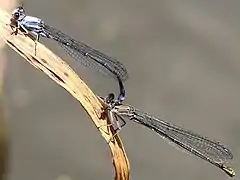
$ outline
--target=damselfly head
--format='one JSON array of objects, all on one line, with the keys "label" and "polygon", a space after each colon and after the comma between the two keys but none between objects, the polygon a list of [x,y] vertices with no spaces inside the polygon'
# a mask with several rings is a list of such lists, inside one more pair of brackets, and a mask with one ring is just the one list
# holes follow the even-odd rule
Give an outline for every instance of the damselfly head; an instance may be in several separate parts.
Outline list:
[{"label": "damselfly head", "polygon": [[111,104],[114,102],[115,97],[114,93],[112,93],[108,94],[109,95],[105,98],[105,102],[110,105]]},{"label": "damselfly head", "polygon": [[19,6],[13,10],[12,14],[12,18],[17,21],[20,21],[26,16],[25,11],[23,7],[23,5],[21,5]]}]

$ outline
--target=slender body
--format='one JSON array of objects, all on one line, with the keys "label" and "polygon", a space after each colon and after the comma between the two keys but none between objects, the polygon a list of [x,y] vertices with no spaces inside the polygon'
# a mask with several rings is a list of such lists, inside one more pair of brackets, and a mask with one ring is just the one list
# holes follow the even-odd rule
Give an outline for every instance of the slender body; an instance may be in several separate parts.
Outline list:
[{"label": "slender body", "polygon": [[[64,51],[74,59],[78,61],[87,67],[91,67],[102,73],[112,77],[118,81],[119,85],[120,92],[116,102],[120,103],[124,100],[125,96],[125,90],[122,82],[128,79],[128,74],[126,69],[124,65],[115,59],[102,53],[99,51],[79,41],[78,41],[64,33],[46,24],[39,18],[26,15],[24,8],[20,6],[14,10],[12,14],[11,23],[12,28],[15,28],[15,31],[11,33],[18,35],[18,29],[22,32],[27,35],[31,33],[31,34],[36,35],[36,42],[40,40],[40,36],[51,39],[55,40],[64,50]],[[35,54],[36,52],[36,47],[37,43],[35,46]]]},{"label": "slender body", "polygon": [[163,139],[168,140],[171,144],[176,145],[182,149],[196,156],[201,158],[214,165],[221,169],[231,177],[235,176],[235,171],[231,168],[225,165],[234,158],[231,152],[227,147],[222,144],[218,142],[213,140],[209,140],[208,138],[170,123],[148,114],[133,107],[129,105],[111,105],[111,102],[109,105],[109,116],[112,122],[115,127],[119,125],[116,130],[120,130],[123,125],[125,125],[125,121],[124,118],[128,118],[128,119],[138,123],[152,130],[162,137]]}]

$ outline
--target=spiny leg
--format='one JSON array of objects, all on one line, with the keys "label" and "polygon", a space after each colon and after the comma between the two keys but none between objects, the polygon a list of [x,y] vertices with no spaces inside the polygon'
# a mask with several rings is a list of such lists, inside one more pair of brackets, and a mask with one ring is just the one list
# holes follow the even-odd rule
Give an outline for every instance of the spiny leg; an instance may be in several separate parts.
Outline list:
[{"label": "spiny leg", "polygon": [[[108,124],[106,125],[102,125],[98,127],[98,129],[102,129],[104,131],[102,132],[104,132],[109,135],[109,133],[104,130],[103,129],[103,127],[112,127],[112,124]],[[110,137],[108,141],[107,140],[108,145],[112,140],[113,142],[114,137],[121,131],[118,131],[111,136]]]},{"label": "spiny leg", "polygon": [[[126,123],[124,119],[120,116],[116,115],[118,114],[112,113],[113,114],[115,119],[116,119],[117,125],[118,126],[116,130],[115,128],[116,133],[113,134],[110,138],[108,142],[108,145],[112,140],[113,142],[114,137],[120,132],[122,128]],[[119,118],[123,123],[121,126],[119,123]],[[112,118],[111,116],[110,118]],[[113,128],[114,130],[114,127]]]},{"label": "spiny leg", "polygon": [[18,33],[18,31],[20,27],[19,23],[16,21],[16,25],[15,30],[12,30],[14,31],[9,34],[11,35],[17,35]]},{"label": "spiny leg", "polygon": [[[109,135],[111,135],[102,128],[105,127],[109,127],[113,129],[114,130],[114,134],[110,136],[110,137],[107,143],[109,144],[120,131],[122,127],[126,124],[125,120],[120,116],[119,116],[116,114],[112,112],[111,111],[110,109],[109,112],[109,116],[110,124],[104,125],[99,126],[98,129],[102,129],[103,131],[104,132]],[[119,121],[121,120],[123,123],[120,125]]]},{"label": "spiny leg", "polygon": [[[105,112],[102,113],[105,113],[106,113],[106,110],[107,110],[107,114],[109,115],[109,119],[111,123],[106,125],[101,125],[98,127],[96,128],[101,129],[107,134],[110,134],[104,130],[103,127],[113,127],[113,117],[114,119],[113,114],[109,109],[106,109],[105,108]],[[106,115],[106,114],[103,116],[105,117]],[[106,107],[108,108],[110,107]]]},{"label": "spiny leg", "polygon": [[14,31],[9,34],[11,35],[17,35],[18,33],[18,29],[17,27],[15,31],[14,29]]}]

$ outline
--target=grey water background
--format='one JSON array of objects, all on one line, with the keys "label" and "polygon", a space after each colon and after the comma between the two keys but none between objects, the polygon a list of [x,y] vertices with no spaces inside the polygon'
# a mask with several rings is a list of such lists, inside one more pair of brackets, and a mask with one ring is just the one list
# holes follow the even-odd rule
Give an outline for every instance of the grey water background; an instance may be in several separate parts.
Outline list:
[{"label": "grey water background", "polygon": [[[230,147],[234,155],[234,160],[230,165],[234,167],[238,176],[240,168],[240,145],[239,141],[240,131],[240,116],[239,112],[240,104],[240,53],[239,48],[240,42],[239,1],[206,0],[198,1],[189,1],[123,0],[119,1],[113,0],[51,0],[25,0],[24,5],[28,14],[42,18],[45,22],[57,28],[107,54],[116,58],[126,65],[130,75],[129,80],[125,83],[127,94],[126,103],[133,105],[142,110],[209,137],[220,141]],[[110,152],[106,143],[97,130],[86,113],[77,101],[63,89],[57,85],[45,75],[34,68],[8,47],[8,66],[4,89],[10,123],[11,139],[10,180],[54,180],[64,176],[72,180],[113,179],[114,174]],[[125,146],[131,164],[131,179],[137,180],[172,179],[199,179],[224,180],[229,178],[217,168],[199,159],[177,150],[171,146],[150,130],[127,120],[127,124],[120,134]],[[96,94],[103,95],[118,90],[117,83],[110,78],[100,75],[93,70],[87,69],[64,54],[56,43],[45,40],[41,40],[51,49],[63,57]]]}]

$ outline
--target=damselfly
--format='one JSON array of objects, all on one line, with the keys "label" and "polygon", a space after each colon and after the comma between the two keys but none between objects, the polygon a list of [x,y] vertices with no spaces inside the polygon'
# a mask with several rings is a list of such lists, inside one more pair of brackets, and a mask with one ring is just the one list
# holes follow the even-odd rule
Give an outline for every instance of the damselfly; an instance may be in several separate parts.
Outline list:
[{"label": "damselfly", "polygon": [[139,110],[132,106],[120,104],[116,105],[114,102],[114,93],[108,95],[105,99],[105,101],[108,107],[108,115],[109,115],[112,127],[118,132],[126,123],[125,118],[132,120],[152,130],[162,137],[163,139],[167,140],[172,144],[198,157],[199,157],[216,166],[232,177],[236,175],[234,171],[231,167],[225,165],[234,158],[230,150],[225,146],[219,142],[209,139],[194,132],[180,127],[172,124],[166,121]]},{"label": "damselfly", "polygon": [[[124,65],[115,59],[79,41],[78,41],[64,33],[44,23],[44,21],[36,17],[26,15],[26,13],[23,6],[19,6],[12,12],[12,16],[10,25],[15,30],[11,33],[17,35],[19,30],[26,35],[32,34],[36,36],[35,42],[39,41],[40,36],[51,39],[55,40],[65,51],[68,54],[74,59],[78,61],[87,67],[91,67],[102,73],[110,76],[114,78],[118,81],[119,85],[120,92],[117,100],[120,104],[124,100],[125,96],[125,90],[122,81],[128,80],[128,74],[126,69]],[[35,43],[35,55],[36,53],[36,49],[37,43]]]}]

